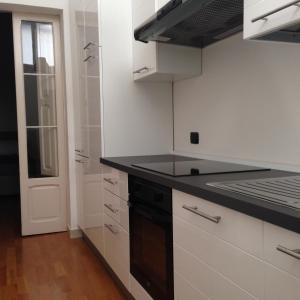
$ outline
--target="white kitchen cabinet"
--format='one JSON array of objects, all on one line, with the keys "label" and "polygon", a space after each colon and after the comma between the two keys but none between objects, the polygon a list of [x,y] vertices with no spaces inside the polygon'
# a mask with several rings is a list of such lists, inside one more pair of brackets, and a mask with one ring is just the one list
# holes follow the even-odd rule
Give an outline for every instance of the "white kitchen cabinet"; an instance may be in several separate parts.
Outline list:
[{"label": "white kitchen cabinet", "polygon": [[[131,275],[130,276],[130,291],[135,300],[153,300],[152,298],[144,289],[135,278]],[[188,299],[187,297],[186,299]]]},{"label": "white kitchen cabinet", "polygon": [[129,278],[130,274],[129,267],[129,234],[125,231],[123,227],[111,217],[104,213],[104,229],[105,251],[105,258],[113,270],[128,290],[130,289]]},{"label": "white kitchen cabinet", "polygon": [[[203,230],[239,248],[248,253],[260,258],[262,257],[263,249],[263,221],[257,219],[227,208],[188,194],[173,189],[173,215],[195,226],[199,227]],[[219,224],[210,221],[184,208],[182,207],[192,208],[196,207],[199,211],[212,216],[218,216],[222,218]]]},{"label": "white kitchen cabinet", "polygon": [[99,53],[100,49],[98,21],[98,0],[80,0],[70,2],[70,9],[74,23],[74,51],[73,55],[74,67],[74,72],[73,76],[76,83],[76,92],[74,96],[76,151],[76,177],[78,212],[78,224],[80,228],[99,251],[102,254],[104,250],[103,231],[103,216],[102,181],[103,171],[98,160],[101,156],[101,119],[100,96],[100,57]]},{"label": "white kitchen cabinet", "polygon": [[[274,225],[268,223],[264,223],[264,260],[278,268],[288,273],[292,276],[297,277],[300,281],[300,234],[296,233]],[[278,246],[282,246],[284,251],[287,251],[287,253],[282,252],[278,250]],[[293,257],[293,252],[289,251],[295,251],[295,254],[299,257]]]},{"label": "white kitchen cabinet", "polygon": [[[133,40],[133,72],[134,80],[151,81],[174,81],[201,75],[202,68],[201,53],[201,49],[153,42],[145,43]],[[142,0],[132,0],[133,8],[133,29],[134,29],[143,23],[153,15],[158,8],[164,5],[168,1]]]},{"label": "white kitchen cabinet", "polygon": [[[218,205],[212,203],[196,197],[173,190],[173,224],[174,246],[174,266],[177,277],[175,281],[175,285],[183,286],[190,285],[200,294],[203,299],[263,299],[264,293],[264,265],[259,257],[262,253],[263,235],[263,222]],[[219,224],[198,214],[203,214],[214,217],[217,216],[221,217]],[[188,210],[184,208],[191,208],[193,211]],[[174,288],[179,291],[179,286]],[[183,282],[180,278],[184,278]]]},{"label": "white kitchen cabinet", "polygon": [[103,231],[103,207],[102,182],[102,178],[101,174],[84,174],[83,181],[84,185],[83,186],[84,190],[83,194],[84,196],[83,200],[84,218],[84,231],[87,236],[94,245],[102,254],[104,250]]},{"label": "white kitchen cabinet", "polygon": [[[300,22],[300,8],[297,4],[291,5],[292,1],[290,0],[261,0],[251,1],[251,5],[249,0],[245,0],[244,17],[244,39],[253,39],[258,38],[267,34],[290,26]],[[278,9],[279,10],[268,16],[259,20],[254,19],[259,18],[265,14],[270,13]]]},{"label": "white kitchen cabinet", "polygon": [[266,277],[265,286],[265,300],[299,300],[300,290],[300,280],[291,275],[276,268],[271,265],[265,265],[265,279]]},{"label": "white kitchen cabinet", "polygon": [[117,170],[117,169],[106,166],[104,166],[103,173],[104,171],[103,183],[104,189],[105,189],[116,195],[121,198],[127,201],[128,199],[128,174],[124,172]]},{"label": "white kitchen cabinet", "polygon": [[128,205],[127,201],[124,200],[104,189],[103,191],[104,195],[103,199],[104,207],[104,212],[109,216],[119,223],[128,233],[129,231],[129,220]]},{"label": "white kitchen cabinet", "polygon": [[82,185],[83,179],[83,166],[81,162],[81,158],[78,156],[76,159],[76,185],[77,205],[77,211],[78,225],[81,230],[84,231],[84,219],[83,200],[83,183]]},{"label": "white kitchen cabinet", "polygon": [[[300,292],[300,235],[296,233],[232,210],[184,193],[173,190],[173,197],[174,270],[175,300],[187,299],[240,300],[258,299],[263,300],[298,300]],[[279,245],[283,246],[286,253],[277,250]],[[216,224],[216,216],[221,217]],[[190,208],[192,211],[183,208],[183,206]]]}]

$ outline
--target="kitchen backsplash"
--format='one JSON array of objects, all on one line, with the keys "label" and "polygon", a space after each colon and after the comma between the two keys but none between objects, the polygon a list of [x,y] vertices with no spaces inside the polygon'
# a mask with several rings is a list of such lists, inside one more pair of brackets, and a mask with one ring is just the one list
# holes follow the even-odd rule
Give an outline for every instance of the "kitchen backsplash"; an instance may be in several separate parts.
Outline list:
[{"label": "kitchen backsplash", "polygon": [[[175,152],[191,153],[215,158],[219,157],[244,161],[292,166],[298,166],[300,171],[300,46],[293,44],[247,41],[243,41],[242,36],[239,34],[205,49],[203,55],[203,76],[175,83]],[[190,144],[189,136],[191,131],[200,131],[200,142],[198,146]]]}]

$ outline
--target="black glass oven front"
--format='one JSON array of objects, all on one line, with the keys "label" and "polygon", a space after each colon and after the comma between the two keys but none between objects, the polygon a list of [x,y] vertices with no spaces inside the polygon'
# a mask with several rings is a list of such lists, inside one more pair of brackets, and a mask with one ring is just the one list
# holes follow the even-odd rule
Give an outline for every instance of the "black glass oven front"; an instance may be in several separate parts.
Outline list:
[{"label": "black glass oven front", "polygon": [[173,267],[173,243],[172,220],[172,194],[169,188],[156,184],[134,177],[130,177],[129,181],[130,203],[130,269],[131,273],[150,295],[156,300],[174,300]]}]

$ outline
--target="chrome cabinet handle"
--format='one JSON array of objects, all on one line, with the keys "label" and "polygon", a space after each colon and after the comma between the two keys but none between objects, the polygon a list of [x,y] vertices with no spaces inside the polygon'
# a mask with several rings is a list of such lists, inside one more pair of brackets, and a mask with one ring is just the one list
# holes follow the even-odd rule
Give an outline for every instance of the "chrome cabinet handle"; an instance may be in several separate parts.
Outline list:
[{"label": "chrome cabinet handle", "polygon": [[290,256],[299,260],[300,260],[300,249],[298,249],[292,250],[280,245],[277,248],[277,250],[286,254]]},{"label": "chrome cabinet handle", "polygon": [[104,225],[108,230],[114,234],[118,234],[118,232],[115,228],[114,230],[114,226],[109,224],[104,224]]},{"label": "chrome cabinet handle", "polygon": [[75,159],[76,162],[81,163],[89,163],[87,161],[79,160],[80,159]]},{"label": "chrome cabinet handle", "polygon": [[110,178],[104,178],[104,181],[108,182],[109,184],[114,185],[117,183]]},{"label": "chrome cabinet handle", "polygon": [[105,202],[104,206],[110,210],[111,212],[116,213],[118,212],[118,210],[113,208],[111,204],[106,204]]},{"label": "chrome cabinet handle", "polygon": [[89,159],[89,157],[82,154],[76,154],[79,156],[84,158]]},{"label": "chrome cabinet handle", "polygon": [[221,219],[221,217],[219,216],[211,216],[205,213],[198,210],[198,207],[192,207],[185,205],[183,205],[182,208],[187,210],[202,217],[215,223],[219,223]]},{"label": "chrome cabinet handle", "polygon": [[254,23],[261,20],[267,21],[268,19],[266,18],[274,14],[292,6],[300,6],[299,2],[300,2],[299,0],[295,1],[296,0],[292,1],[291,2],[284,5],[271,11],[253,19],[252,18],[252,23]]},{"label": "chrome cabinet handle", "polygon": [[133,72],[133,74],[139,74],[149,72],[150,68],[146,67],[142,67],[144,68],[141,68]]},{"label": "chrome cabinet handle", "polygon": [[99,47],[100,47],[100,46],[93,42],[89,42],[83,49],[86,50],[90,49],[90,46]]},{"label": "chrome cabinet handle", "polygon": [[91,59],[95,59],[97,57],[89,55],[86,59],[83,60],[83,62],[87,62]]}]

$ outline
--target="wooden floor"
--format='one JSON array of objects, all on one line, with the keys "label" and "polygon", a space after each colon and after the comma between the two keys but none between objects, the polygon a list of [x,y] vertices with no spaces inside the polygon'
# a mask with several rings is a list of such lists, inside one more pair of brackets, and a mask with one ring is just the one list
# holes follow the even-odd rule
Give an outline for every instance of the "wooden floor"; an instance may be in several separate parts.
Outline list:
[{"label": "wooden floor", "polygon": [[21,238],[19,231],[19,222],[17,201],[13,199],[0,199],[0,300],[22,299],[55,300],[65,299],[72,300],[82,299],[87,300],[95,300],[99,299],[108,300],[114,300],[125,299],[100,263],[89,248],[81,239],[70,240],[67,233],[54,234],[38,236],[26,238]]}]

